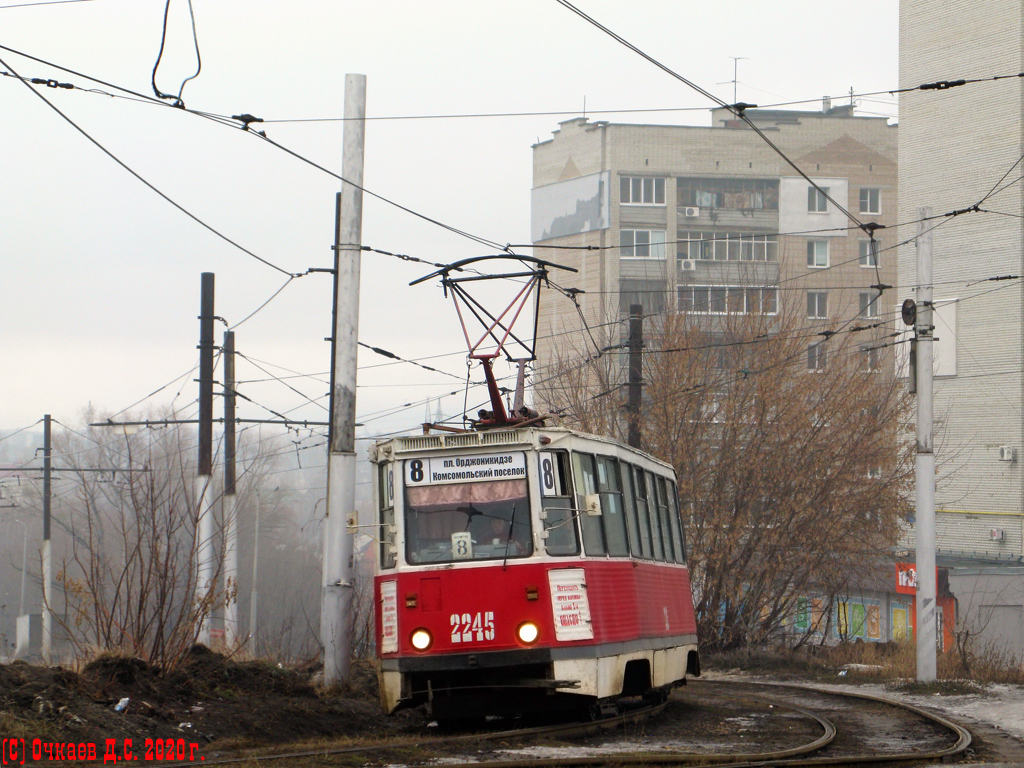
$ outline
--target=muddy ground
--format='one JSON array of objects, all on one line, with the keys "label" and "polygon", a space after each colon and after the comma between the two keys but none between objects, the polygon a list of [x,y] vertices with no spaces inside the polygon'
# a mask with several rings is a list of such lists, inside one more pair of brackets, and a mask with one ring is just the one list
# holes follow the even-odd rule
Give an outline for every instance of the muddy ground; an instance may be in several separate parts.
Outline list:
[{"label": "muddy ground", "polygon": [[[287,668],[267,662],[233,660],[197,645],[179,670],[165,675],[140,660],[109,656],[100,658],[75,671],[16,663],[0,666],[0,738],[94,745],[101,759],[108,740],[113,739],[120,753],[129,738],[137,758],[147,762],[142,752],[148,740],[169,739],[197,745],[198,753],[207,759],[225,756],[239,749],[298,744],[307,745],[347,738],[356,740],[423,735],[428,732],[426,715],[419,709],[388,717],[380,710],[375,673],[370,663],[355,664],[350,684],[337,693],[326,694],[316,686],[316,667]],[[970,707],[1006,709],[1020,694],[1013,691],[987,691],[967,696],[930,696],[924,704],[966,723],[976,735],[973,758],[1024,764],[1024,742],[982,718]],[[724,729],[723,734],[737,736],[736,718],[720,716],[706,705],[685,717],[688,732],[700,721],[699,732],[708,735]],[[770,720],[759,728],[759,739],[772,738],[776,726],[783,741],[793,738],[789,722]],[[656,741],[656,722],[642,728],[643,742]],[[120,712],[117,706],[123,699],[129,700]],[[968,710],[976,717],[961,717]]]},{"label": "muddy ground", "polygon": [[[136,750],[148,739],[181,739],[201,745],[204,755],[211,750],[314,741],[325,738],[383,736],[417,732],[424,724],[422,715],[415,711],[394,717],[384,716],[378,700],[375,674],[368,664],[355,665],[350,683],[337,694],[325,694],[313,684],[316,668],[289,669],[266,662],[233,660],[196,645],[180,669],[167,675],[139,660],[120,657],[100,657],[77,672],[16,662],[0,666],[0,737],[97,744],[101,752],[106,740],[132,739]],[[116,709],[124,698],[129,700],[121,712]]]}]

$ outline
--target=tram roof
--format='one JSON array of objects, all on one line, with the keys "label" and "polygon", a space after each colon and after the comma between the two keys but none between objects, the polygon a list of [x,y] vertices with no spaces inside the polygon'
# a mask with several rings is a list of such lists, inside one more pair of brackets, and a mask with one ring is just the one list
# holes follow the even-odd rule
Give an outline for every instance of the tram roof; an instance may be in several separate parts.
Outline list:
[{"label": "tram roof", "polygon": [[378,460],[389,455],[395,456],[438,451],[464,450],[475,451],[513,447],[523,449],[544,450],[559,447],[559,443],[573,438],[585,442],[595,442],[615,447],[622,451],[646,458],[671,470],[670,464],[646,452],[609,437],[591,434],[564,427],[523,427],[449,433],[442,433],[395,437],[379,441],[371,449],[371,460]]}]

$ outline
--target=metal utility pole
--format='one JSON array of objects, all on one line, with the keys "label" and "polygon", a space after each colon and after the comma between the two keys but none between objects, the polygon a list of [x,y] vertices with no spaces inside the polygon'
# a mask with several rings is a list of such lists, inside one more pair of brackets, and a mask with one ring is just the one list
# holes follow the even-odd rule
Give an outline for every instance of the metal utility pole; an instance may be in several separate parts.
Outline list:
[{"label": "metal utility pole", "polygon": [[933,682],[937,674],[936,647],[937,643],[936,606],[937,597],[935,511],[935,459],[933,449],[933,358],[932,235],[928,221],[932,214],[930,206],[919,210],[916,265],[918,294],[915,330],[917,356],[916,497],[916,516],[915,520],[917,593],[916,598],[917,633],[916,641],[917,661],[917,681]]},{"label": "metal utility pole", "polygon": [[238,528],[236,494],[236,453],[235,410],[234,331],[225,331],[223,351],[224,359],[224,478],[223,519],[225,528],[224,579],[226,590],[224,619],[226,647],[230,651],[237,649],[240,638],[238,619]]},{"label": "metal utility pole", "polygon": [[52,643],[52,565],[51,538],[51,477],[52,471],[51,448],[51,416],[47,413],[44,417],[44,445],[43,482],[43,545],[42,550],[43,590],[41,654],[44,661],[47,665],[51,663]]},{"label": "metal utility pole", "polygon": [[347,681],[350,673],[353,542],[349,527],[354,524],[356,459],[355,452],[356,394],[356,366],[358,327],[366,76],[350,73],[346,75],[343,148],[343,181],[338,203],[335,239],[334,280],[334,326],[333,330],[326,526],[324,538],[323,581],[321,612],[321,638],[324,650],[324,686],[330,688]]},{"label": "metal utility pole", "polygon": [[642,305],[632,304],[630,310],[628,347],[629,351],[627,414],[628,426],[627,444],[635,448],[641,448],[640,414],[642,398],[642,389],[643,310]]},{"label": "metal utility pole", "polygon": [[214,584],[213,516],[212,507],[206,496],[212,474],[212,422],[214,350],[214,273],[201,273],[200,345],[198,436],[198,469],[194,487],[197,510],[196,537],[196,573],[195,598],[201,614],[201,621],[197,638],[198,643],[209,646],[211,637],[210,614],[212,607],[210,598]]}]

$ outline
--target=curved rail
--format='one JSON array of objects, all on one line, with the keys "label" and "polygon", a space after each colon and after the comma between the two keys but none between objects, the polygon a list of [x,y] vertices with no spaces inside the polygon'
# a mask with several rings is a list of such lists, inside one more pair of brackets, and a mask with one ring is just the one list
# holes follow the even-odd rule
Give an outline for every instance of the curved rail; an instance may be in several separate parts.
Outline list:
[{"label": "curved rail", "polygon": [[[791,761],[787,761],[784,765],[801,766],[815,766],[895,762],[906,762],[932,760],[944,760],[964,753],[971,746],[972,736],[966,728],[942,716],[927,711],[914,705],[868,694],[800,685],[743,681],[743,685],[759,686],[789,689],[863,700],[886,705],[899,709],[904,709],[938,725],[956,736],[954,744],[945,748],[928,752],[911,752],[886,755],[859,755]],[[718,768],[747,768],[763,764],[759,762],[743,762],[727,765],[718,764]],[[702,681],[700,685],[731,685],[725,681]]]},{"label": "curved rail", "polygon": [[805,708],[786,702],[775,701],[739,694],[714,693],[713,696],[738,700],[754,700],[799,713],[816,722],[822,728],[823,734],[812,742],[788,749],[761,753],[732,753],[725,755],[656,751],[636,751],[626,755],[597,755],[574,758],[505,760],[480,763],[488,768],[541,768],[556,764],[560,766],[587,766],[647,763],[661,765],[713,765],[717,768],[739,768],[743,766],[763,766],[769,761],[779,765],[788,765],[791,758],[814,753],[831,743],[836,738],[837,730],[832,722]]},{"label": "curved rail", "polygon": [[[701,695],[768,704],[798,713],[816,722],[823,731],[821,736],[809,743],[788,749],[762,753],[703,754],[646,750],[622,754],[550,759],[535,758],[489,761],[474,760],[472,765],[490,768],[546,768],[554,764],[575,767],[648,763],[662,765],[713,765],[717,768],[762,768],[767,764],[778,766],[831,766],[935,760],[943,760],[964,753],[971,744],[971,733],[955,722],[910,704],[868,694],[798,685],[755,682],[702,681],[694,687],[740,685],[791,690],[868,701],[908,711],[947,730],[957,738],[952,745],[941,749],[883,755],[855,755],[832,757],[810,757],[834,741],[837,734],[835,724],[809,709],[781,699],[741,692],[714,692],[702,689]],[[464,734],[430,739],[433,744],[455,744],[461,742],[505,741],[538,736],[567,736],[593,733],[644,720],[662,712],[669,702],[661,703],[609,718],[586,722],[483,733]],[[185,762],[156,764],[153,768],[222,765],[251,761],[283,760],[359,754],[425,746],[423,737],[366,746],[307,750],[284,753],[248,755],[190,763]]]},{"label": "curved rail", "polygon": [[[614,716],[590,721],[492,732],[463,734],[430,739],[433,744],[448,744],[466,741],[495,741],[532,736],[589,734],[602,730],[609,730],[622,725],[636,723],[662,712],[669,705],[668,700]],[[234,763],[319,757],[376,752],[424,745],[424,738],[409,738],[376,745],[320,749],[268,754],[250,754],[219,759],[187,762],[175,762],[155,763],[150,768],[183,768],[191,766],[229,765]]]}]

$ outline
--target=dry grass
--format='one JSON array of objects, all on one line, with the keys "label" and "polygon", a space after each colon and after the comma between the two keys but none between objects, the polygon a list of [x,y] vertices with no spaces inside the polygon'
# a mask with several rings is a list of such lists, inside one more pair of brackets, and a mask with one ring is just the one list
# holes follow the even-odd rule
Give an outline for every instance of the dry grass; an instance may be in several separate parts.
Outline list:
[{"label": "dry grass", "polygon": [[[846,681],[852,683],[873,682],[916,687],[916,645],[911,641],[888,643],[856,643],[825,647],[802,648],[798,651],[786,650],[745,650],[702,656],[702,665],[708,669],[726,670],[737,669],[749,672],[784,676],[795,675],[812,678]],[[988,683],[1024,684],[1024,668],[1013,655],[991,647],[977,648],[970,642],[964,651],[957,650],[940,653],[937,658],[937,682],[919,692],[977,693]]]},{"label": "dry grass", "polygon": [[0,711],[0,732],[4,739],[24,739],[27,744],[33,739],[40,738],[44,740],[55,740],[58,736],[58,731],[49,723],[35,719],[29,719],[18,717],[9,712]]}]

